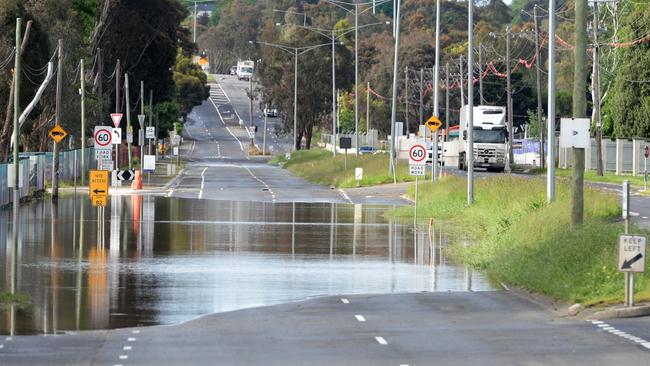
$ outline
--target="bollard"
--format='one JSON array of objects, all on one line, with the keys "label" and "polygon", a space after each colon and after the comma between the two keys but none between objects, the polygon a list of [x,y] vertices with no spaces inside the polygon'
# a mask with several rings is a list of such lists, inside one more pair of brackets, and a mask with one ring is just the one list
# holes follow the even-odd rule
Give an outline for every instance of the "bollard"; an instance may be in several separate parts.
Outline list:
[{"label": "bollard", "polygon": [[135,178],[132,183],[131,189],[136,190],[141,190],[142,188],[142,172],[138,170],[136,170],[135,173]]}]

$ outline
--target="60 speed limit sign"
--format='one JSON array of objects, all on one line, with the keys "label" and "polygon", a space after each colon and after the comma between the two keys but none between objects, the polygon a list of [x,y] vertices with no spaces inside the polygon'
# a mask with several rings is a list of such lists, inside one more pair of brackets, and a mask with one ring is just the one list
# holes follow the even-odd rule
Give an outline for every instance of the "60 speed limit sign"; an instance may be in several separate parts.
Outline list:
[{"label": "60 speed limit sign", "polygon": [[95,149],[110,149],[112,140],[112,127],[102,126],[96,126],[94,131],[94,135]]},{"label": "60 speed limit sign", "polygon": [[426,148],[422,145],[416,144],[411,147],[409,151],[409,164],[412,165],[425,165],[427,153]]}]

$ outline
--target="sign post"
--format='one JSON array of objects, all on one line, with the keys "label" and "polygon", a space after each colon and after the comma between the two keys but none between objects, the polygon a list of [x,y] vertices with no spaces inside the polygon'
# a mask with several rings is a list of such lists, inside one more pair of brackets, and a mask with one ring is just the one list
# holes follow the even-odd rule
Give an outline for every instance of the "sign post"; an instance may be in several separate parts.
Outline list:
[{"label": "sign post", "polygon": [[352,145],[351,144],[352,139],[349,137],[341,137],[340,140],[340,144],[339,142],[340,147],[344,149],[345,151],[345,156],[344,165],[346,171],[347,169],[347,150],[351,148]]},{"label": "sign post", "polygon": [[414,227],[417,227],[417,216],[418,196],[419,176],[425,176],[426,167],[425,163],[427,154],[426,149],[423,145],[417,144],[413,145],[409,151],[409,171],[410,175],[416,177],[415,188],[414,216]]},{"label": "sign post", "polygon": [[[121,128],[120,129],[120,138],[118,141],[114,141],[113,144],[115,144],[115,167],[119,169],[119,146],[121,143],[122,139]],[[118,113],[113,113],[109,115],[111,119],[115,128],[119,128],[123,115],[124,114]]]},{"label": "sign post", "polygon": [[437,131],[443,124],[438,117],[434,115],[429,118],[424,124],[429,128],[431,132],[432,148],[432,166],[431,170],[432,174],[431,178],[431,182],[435,181],[437,175],[438,163],[438,136]]},{"label": "sign post", "polygon": [[355,167],[355,179],[357,182],[357,186],[360,186],[360,183],[363,177],[363,168],[361,168],[357,167],[356,169]]},{"label": "sign post", "polygon": [[89,194],[92,203],[94,207],[104,207],[106,204],[109,191],[109,171],[101,170],[92,170],[89,174]]},{"label": "sign post", "polygon": [[630,235],[629,215],[630,211],[629,202],[629,180],[623,181],[622,198],[622,217],[625,221],[625,234],[619,237],[618,266],[618,270],[625,273],[625,302],[626,306],[630,307],[634,306],[634,272],[645,272],[646,252],[646,237],[642,236],[636,236]]}]

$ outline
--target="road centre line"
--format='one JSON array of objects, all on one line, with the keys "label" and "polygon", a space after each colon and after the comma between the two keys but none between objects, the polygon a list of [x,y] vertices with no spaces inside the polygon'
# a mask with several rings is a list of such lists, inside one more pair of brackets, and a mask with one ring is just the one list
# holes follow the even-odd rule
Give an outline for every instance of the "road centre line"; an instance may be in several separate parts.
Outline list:
[{"label": "road centre line", "polygon": [[348,304],[351,302],[346,298],[341,298],[341,302],[344,304]]},{"label": "road centre line", "polygon": [[356,316],[355,314],[355,318],[356,318],[358,322],[366,322],[366,320],[364,316],[362,315],[357,314]]}]

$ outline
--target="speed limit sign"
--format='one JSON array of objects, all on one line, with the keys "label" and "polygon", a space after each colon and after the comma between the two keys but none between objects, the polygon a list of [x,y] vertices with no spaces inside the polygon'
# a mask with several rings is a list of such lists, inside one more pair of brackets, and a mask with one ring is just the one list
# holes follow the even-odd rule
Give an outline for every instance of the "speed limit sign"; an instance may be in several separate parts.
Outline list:
[{"label": "speed limit sign", "polygon": [[94,131],[94,135],[95,149],[110,149],[112,140],[112,127],[102,126],[96,126]]},{"label": "speed limit sign", "polygon": [[425,165],[427,153],[426,149],[423,145],[415,144],[417,145],[413,145],[409,151],[409,164],[412,165]]}]

